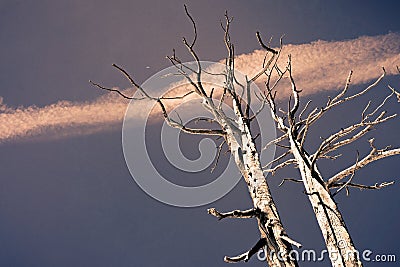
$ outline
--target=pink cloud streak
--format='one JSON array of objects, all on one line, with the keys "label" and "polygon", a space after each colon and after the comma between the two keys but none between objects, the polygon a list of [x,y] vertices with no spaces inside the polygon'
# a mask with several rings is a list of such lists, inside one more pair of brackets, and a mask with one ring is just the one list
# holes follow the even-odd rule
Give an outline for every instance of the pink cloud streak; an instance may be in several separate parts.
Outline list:
[{"label": "pink cloud streak", "polygon": [[[302,95],[314,94],[319,92],[336,90],[342,87],[350,70],[354,71],[352,84],[357,85],[365,83],[381,75],[381,67],[385,66],[388,75],[396,74],[396,65],[400,65],[400,34],[394,33],[371,37],[366,36],[351,40],[330,42],[326,41],[318,41],[307,44],[284,46],[279,64],[283,66],[287,59],[284,55],[291,54],[294,76],[298,88],[303,90]],[[40,108],[35,106],[15,108],[7,107],[0,97],[0,142],[27,140],[40,137],[57,138],[87,134],[108,130],[122,122],[128,102],[114,94],[107,94],[91,102],[74,102],[60,101],[54,104]],[[255,74],[262,64],[266,51],[256,50],[251,53],[237,56],[236,61],[236,68],[240,71],[249,75]],[[282,86],[283,96],[289,91]]]}]

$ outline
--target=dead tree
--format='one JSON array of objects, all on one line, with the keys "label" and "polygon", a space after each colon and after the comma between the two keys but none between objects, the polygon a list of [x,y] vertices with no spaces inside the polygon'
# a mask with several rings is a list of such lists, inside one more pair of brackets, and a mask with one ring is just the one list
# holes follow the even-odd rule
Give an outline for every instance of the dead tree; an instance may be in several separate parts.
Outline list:
[{"label": "dead tree", "polygon": [[[345,128],[340,129],[322,140],[316,150],[311,153],[305,146],[310,128],[328,112],[347,102],[354,100],[366,94],[380,83],[386,74],[383,68],[383,74],[373,83],[361,91],[349,94],[352,72],[350,72],[344,87],[335,97],[329,98],[323,107],[313,109],[308,112],[311,101],[307,102],[302,110],[299,109],[300,103],[300,91],[296,86],[292,75],[291,60],[289,55],[287,64],[285,68],[280,68],[276,63],[265,74],[267,78],[265,100],[268,104],[281,135],[271,143],[285,148],[285,152],[274,160],[275,166],[264,171],[274,174],[278,170],[290,165],[295,165],[300,173],[302,180],[287,178],[281,182],[290,181],[303,183],[325,241],[327,249],[331,259],[332,266],[362,266],[361,262],[345,223],[334,199],[335,195],[344,189],[348,193],[349,188],[370,189],[381,189],[395,182],[383,182],[379,184],[369,185],[354,182],[353,178],[356,171],[375,161],[391,156],[400,154],[400,148],[393,148],[389,146],[379,149],[374,145],[374,138],[369,140],[370,152],[362,158],[358,156],[355,163],[327,179],[322,176],[317,163],[321,159],[329,159],[334,160],[342,155],[333,155],[337,150],[358,140],[364,136],[376,126],[396,117],[396,113],[388,116],[386,111],[380,111],[387,100],[395,94],[399,100],[400,94],[388,85],[392,92],[374,109],[369,113],[371,102],[370,100],[362,112],[360,120]],[[291,92],[286,111],[277,106],[276,91],[270,80],[274,71],[279,80],[285,76],[289,78],[291,85]]]},{"label": "dead tree", "polygon": [[[244,211],[236,210],[224,213],[212,208],[208,209],[208,213],[220,219],[229,218],[257,218],[260,238],[253,248],[238,256],[223,258],[227,262],[247,261],[262,248],[266,249],[268,266],[298,266],[296,259],[291,255],[292,245],[302,247],[299,243],[291,239],[285,231],[265,177],[266,173],[273,173],[282,168],[293,164],[298,167],[303,180],[285,179],[303,183],[325,240],[328,252],[337,255],[337,260],[331,259],[333,266],[358,266],[362,265],[340,212],[333,198],[341,190],[353,187],[367,189],[379,189],[392,183],[383,183],[369,186],[352,182],[355,171],[377,160],[400,153],[400,148],[392,149],[388,147],[381,149],[375,147],[370,139],[371,152],[363,158],[359,159],[352,165],[328,179],[324,179],[318,169],[318,160],[325,158],[336,159],[332,152],[361,138],[375,126],[396,117],[385,112],[378,113],[389,97],[394,94],[399,95],[392,87],[392,93],[373,112],[367,113],[370,104],[365,108],[360,121],[333,134],[322,141],[317,150],[311,153],[306,150],[305,144],[310,127],[329,111],[368,92],[382,80],[384,74],[375,82],[360,92],[346,96],[350,84],[351,72],[343,90],[336,97],[329,99],[324,107],[314,109],[304,116],[311,102],[309,102],[299,111],[300,95],[293,78],[290,55],[284,68],[278,65],[282,46],[276,50],[271,48],[263,42],[258,32],[256,36],[261,47],[265,49],[267,54],[260,71],[252,78],[247,77],[244,84],[238,82],[235,76],[235,63],[234,46],[231,41],[229,31],[232,19],[225,13],[225,25],[221,25],[224,32],[224,40],[228,54],[225,61],[225,71],[218,75],[223,75],[225,86],[207,91],[202,81],[202,75],[206,72],[202,67],[199,57],[194,48],[197,38],[197,29],[194,20],[185,7],[185,11],[193,26],[194,38],[190,43],[185,37],[182,42],[197,64],[195,69],[181,61],[174,52],[172,56],[167,57],[178,72],[191,85],[191,89],[181,96],[161,97],[154,97],[138,84],[125,69],[115,64],[112,65],[129,80],[127,81],[142,94],[137,98],[131,97],[116,89],[103,86],[97,83],[91,82],[94,86],[104,90],[116,92],[126,99],[137,100],[145,99],[155,101],[159,107],[164,120],[170,126],[190,134],[211,135],[222,137],[247,185],[254,207]],[[212,121],[219,125],[220,129],[205,129],[191,128],[179,121],[170,117],[165,102],[169,100],[183,99],[193,94],[202,99],[204,108],[213,115]],[[255,141],[256,137],[250,126],[261,110],[269,106],[277,128],[281,133],[279,137],[269,142],[267,146],[276,145],[287,150],[264,167],[261,164]],[[288,78],[291,86],[291,92],[286,111],[277,106],[276,95],[278,86],[283,78]],[[251,91],[251,83],[264,77],[266,88],[262,95],[255,95],[261,106],[260,111],[250,112],[250,102],[255,93]],[[227,116],[220,103],[227,103],[234,109],[234,116]],[[271,164],[277,164],[272,168],[267,168]],[[351,177],[345,181],[345,177]],[[286,145],[281,143],[287,141]]]},{"label": "dead tree", "polygon": [[[220,218],[257,218],[260,234],[260,238],[254,247],[248,251],[236,257],[224,257],[225,262],[247,261],[260,249],[266,247],[269,253],[267,259],[269,266],[298,266],[296,259],[290,258],[289,254],[292,250],[292,245],[300,247],[301,245],[290,238],[286,233],[279,216],[277,208],[274,202],[261,165],[255,141],[256,135],[251,132],[250,123],[253,119],[250,109],[250,100],[245,101],[245,97],[249,98],[251,94],[250,89],[250,84],[260,77],[268,69],[275,64],[280,52],[265,46],[268,52],[269,60],[256,76],[251,79],[246,80],[246,84],[243,85],[236,80],[234,65],[234,46],[231,42],[229,31],[232,19],[225,14],[225,26],[221,23],[224,33],[224,40],[228,54],[223,75],[225,85],[220,92],[207,92],[202,82],[203,71],[199,57],[194,48],[197,38],[197,30],[195,22],[185,6],[185,11],[193,26],[194,32],[194,38],[190,43],[185,37],[182,42],[197,64],[197,69],[193,69],[181,61],[174,52],[172,56],[167,57],[182,77],[190,83],[192,89],[182,96],[164,97],[154,97],[148,94],[145,89],[140,86],[125,69],[115,64],[112,65],[126,77],[133,87],[137,88],[142,96],[137,100],[146,99],[155,101],[161,109],[163,118],[167,124],[189,134],[212,135],[221,136],[233,157],[240,172],[247,184],[253,204],[251,209],[244,211],[237,210],[225,213],[221,213],[213,208],[209,209],[208,213]],[[204,108],[212,114],[214,122],[219,125],[221,129],[204,129],[190,128],[169,116],[165,101],[173,99],[182,99],[191,94],[195,94],[202,99]],[[100,89],[118,92],[123,97],[129,99],[135,99],[116,89],[105,87],[97,83],[90,82]],[[227,116],[220,103],[228,103],[234,110],[234,118]],[[238,88],[246,92],[243,97]]]}]

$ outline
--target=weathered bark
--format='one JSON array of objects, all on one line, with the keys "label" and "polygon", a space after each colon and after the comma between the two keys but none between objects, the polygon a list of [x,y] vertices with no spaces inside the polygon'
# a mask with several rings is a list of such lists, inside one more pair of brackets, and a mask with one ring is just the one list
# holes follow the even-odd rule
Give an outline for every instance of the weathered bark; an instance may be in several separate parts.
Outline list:
[{"label": "weathered bark", "polygon": [[[270,241],[268,244],[268,254],[267,261],[270,266],[298,266],[296,260],[289,257],[289,254],[292,250],[291,244],[287,241],[288,239],[269,189],[268,185],[264,176],[259,159],[258,153],[249,128],[238,107],[237,103],[234,103],[234,107],[237,118],[237,123],[241,132],[241,147],[234,136],[228,132],[226,140],[235,159],[237,165],[248,186],[248,189],[255,209],[259,211],[259,215],[257,217],[261,238],[265,238]],[[276,253],[270,253],[271,251]],[[278,258],[278,253],[280,253]]]},{"label": "weathered bark", "polygon": [[[247,184],[250,195],[251,196],[255,213],[253,217],[257,217],[260,234],[260,240],[267,240],[266,245],[268,254],[266,258],[269,266],[273,267],[288,266],[298,266],[296,259],[289,258],[289,255],[292,250],[291,242],[299,246],[297,242],[293,241],[287,236],[271,194],[262,169],[256,148],[248,122],[242,113],[239,104],[233,96],[232,105],[236,115],[235,126],[232,127],[232,124],[223,112],[218,111],[218,110],[210,98],[203,102],[207,109],[213,113],[215,121],[219,123],[226,133],[224,137],[227,144],[234,158],[236,164]],[[247,261],[249,253],[244,257],[239,256],[234,258]],[[234,262],[228,256],[224,259],[229,262]],[[216,216],[214,208],[210,213]]]},{"label": "weathered bark", "polygon": [[347,228],[340,212],[335,202],[327,188],[326,188],[322,178],[316,167],[317,166],[311,167],[311,161],[305,152],[301,150],[298,142],[294,139],[292,134],[289,134],[289,139],[292,152],[298,166],[306,192],[308,196],[326,244],[326,247],[333,267],[339,267],[362,266],[359,256],[355,248]]},{"label": "weathered bark", "polygon": [[[273,267],[288,266],[298,266],[296,259],[291,259],[290,254],[292,248],[291,244],[302,246],[287,236],[271,194],[262,168],[254,140],[254,137],[251,132],[249,115],[251,98],[250,84],[262,74],[270,65],[278,52],[272,49],[268,48],[274,54],[259,75],[250,80],[245,79],[247,83],[244,89],[247,93],[247,97],[245,105],[245,112],[242,111],[242,103],[244,99],[238,96],[235,90],[235,82],[233,45],[230,43],[229,30],[231,19],[226,16],[225,42],[229,55],[226,60],[225,87],[224,92],[232,98],[232,106],[235,114],[234,125],[221,109],[215,106],[213,100],[203,95],[203,103],[206,109],[210,111],[214,116],[215,120],[225,132],[224,138],[234,158],[236,164],[247,184],[250,195],[252,199],[254,209],[254,215],[257,219],[261,237],[259,242],[250,250],[243,254],[233,258],[225,257],[225,261],[230,262],[237,262],[241,260],[247,261],[255,252],[254,251],[260,249],[259,245],[266,245],[267,261],[269,266]],[[216,212],[213,208],[209,213],[216,216]]]},{"label": "weathered bark", "polygon": [[[289,150],[275,159],[275,163],[289,156],[293,157],[278,164],[274,167],[265,171],[274,174],[277,170],[292,164],[296,164],[302,177],[302,181],[324,238],[331,262],[333,267],[346,266],[362,266],[358,252],[355,248],[342,216],[333,198],[343,188],[355,187],[365,189],[379,189],[394,183],[387,182],[370,186],[351,182],[355,171],[374,161],[387,157],[400,154],[400,148],[391,149],[390,146],[378,150],[373,143],[373,139],[369,140],[371,152],[361,160],[357,159],[356,163],[325,181],[318,170],[317,163],[318,159],[326,158],[334,160],[341,155],[332,156],[327,155],[343,146],[350,144],[364,136],[373,127],[394,118],[396,114],[386,116],[385,111],[375,115],[390,97],[397,93],[393,88],[389,87],[392,92],[370,113],[366,113],[371,103],[368,103],[361,115],[361,121],[344,128],[328,137],[323,139],[315,153],[310,155],[304,148],[305,142],[309,128],[328,111],[335,107],[364,95],[377,85],[386,76],[383,68],[383,73],[377,80],[362,91],[346,96],[351,81],[352,71],[349,75],[343,90],[333,98],[329,98],[325,106],[312,110],[305,118],[301,117],[308,107],[310,100],[299,114],[299,91],[296,87],[292,74],[291,58],[289,54],[287,67],[282,72],[276,64],[274,67],[280,79],[287,71],[291,84],[292,92],[288,102],[288,111],[284,112],[276,106],[274,86],[270,87],[270,79],[272,71],[266,74],[268,79],[266,83],[267,91],[267,101],[278,129],[283,134],[271,143],[277,145],[283,141],[287,141],[290,146],[282,146]],[[330,189],[339,188],[335,193],[331,194]],[[341,181],[351,175],[345,183]],[[284,180],[299,181],[294,179],[284,179]]]},{"label": "weathered bark", "polygon": [[[234,52],[233,45],[230,41],[229,28],[232,19],[225,14],[224,40],[228,53],[225,64],[226,72],[220,74],[226,78],[219,104],[214,103],[213,88],[209,94],[204,90],[201,78],[203,72],[199,58],[193,48],[197,39],[197,31],[195,23],[185,5],[185,11],[194,26],[194,38],[190,44],[184,37],[183,42],[197,64],[197,70],[190,68],[174,55],[168,58],[177,70],[191,85],[193,89],[182,96],[170,97],[152,97],[121,67],[114,65],[143,96],[139,98],[130,97],[113,88],[108,88],[92,82],[92,84],[104,90],[116,92],[125,98],[134,100],[147,99],[155,101],[160,107],[165,121],[171,126],[191,134],[214,135],[222,136],[227,144],[236,164],[247,184],[254,208],[246,211],[236,211],[222,213],[210,208],[209,213],[221,219],[230,217],[241,218],[257,218],[261,238],[254,247],[245,253],[235,257],[225,257],[225,261],[230,262],[246,261],[260,249],[265,246],[267,250],[267,262],[270,267],[291,266],[298,266],[296,259],[291,259],[292,245],[302,246],[288,237],[281,221],[263,172],[275,173],[275,171],[291,164],[297,164],[308,196],[324,238],[333,267],[345,267],[363,266],[361,262],[341,214],[329,189],[340,187],[335,194],[343,188],[354,187],[369,189],[379,189],[391,184],[391,182],[373,186],[351,183],[352,176],[347,182],[340,181],[350,174],[372,162],[390,156],[400,154],[400,148],[391,149],[387,148],[377,150],[373,144],[373,138],[370,142],[372,150],[365,158],[325,181],[318,170],[316,162],[321,158],[329,158],[334,159],[339,156],[328,156],[329,153],[364,136],[372,127],[395,117],[395,115],[385,117],[384,111],[376,119],[370,120],[390,96],[395,95],[400,99],[400,94],[389,86],[392,92],[372,113],[365,114],[370,104],[363,110],[361,122],[352,125],[326,138],[314,154],[309,155],[303,146],[310,126],[332,108],[365,94],[383,79],[385,72],[372,84],[362,91],[346,97],[345,96],[350,84],[351,71],[343,90],[333,99],[329,98],[325,107],[315,109],[309,113],[306,119],[301,118],[310,103],[298,114],[299,102],[299,92],[296,88],[292,74],[290,55],[286,68],[282,70],[277,63],[282,47],[277,51],[265,45],[257,31],[256,35],[260,45],[273,56],[264,62],[262,70],[251,79],[246,79],[246,87],[237,82],[234,72]],[[263,170],[250,127],[250,121],[258,115],[258,111],[250,117],[250,105],[251,99],[250,84],[263,75],[267,77],[265,92],[257,97],[262,104],[260,111],[264,108],[266,102],[269,106],[277,128],[283,134],[266,145],[277,144],[286,140],[289,144],[288,151],[271,162],[276,162],[288,156],[293,157],[268,170]],[[181,99],[193,93],[203,99],[204,106],[214,117],[213,121],[222,126],[219,130],[190,128],[170,118],[162,101],[170,99]],[[287,73],[292,87],[292,93],[288,103],[287,113],[283,115],[277,112],[286,113],[275,104],[276,86]],[[232,100],[231,104],[235,114],[234,118],[227,117],[220,105],[226,101],[229,96]],[[242,96],[238,96],[234,85],[240,86],[243,90]],[[271,84],[271,77],[275,71],[277,79]],[[243,99],[245,89],[247,100]],[[242,104],[246,110],[242,113]],[[360,129],[359,133],[353,134]]]}]

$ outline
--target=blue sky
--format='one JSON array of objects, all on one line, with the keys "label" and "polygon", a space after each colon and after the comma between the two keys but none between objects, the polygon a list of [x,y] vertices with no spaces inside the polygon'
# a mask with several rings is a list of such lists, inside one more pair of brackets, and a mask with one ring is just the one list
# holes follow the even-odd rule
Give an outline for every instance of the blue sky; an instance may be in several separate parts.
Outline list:
[{"label": "blue sky", "polygon": [[[239,183],[232,192],[216,202],[202,207],[186,209],[168,206],[158,202],[147,195],[132,180],[123,157],[121,141],[121,121],[116,121],[108,127],[91,134],[72,134],[80,129],[56,129],[1,142],[0,151],[0,266],[222,266],[223,255],[235,255],[252,246],[259,239],[255,221],[217,221],[206,214],[206,208],[213,206],[225,210],[249,208],[251,203],[244,183]],[[103,93],[90,86],[89,79],[124,88],[129,85],[111,67],[112,62],[124,65],[140,83],[169,65],[165,57],[175,48],[184,60],[190,59],[180,43],[182,36],[191,36],[191,26],[184,14],[182,1],[0,1],[0,94],[3,104],[14,110],[35,105],[38,109],[62,101],[81,103],[94,101]],[[196,47],[203,60],[220,60],[226,55],[219,23],[226,9],[234,18],[232,37],[238,54],[249,53],[259,48],[254,33],[259,30],[265,37],[274,36],[274,43],[284,33],[286,44],[304,44],[319,40],[332,41],[352,40],[364,36],[375,36],[400,32],[400,23],[397,18],[399,7],[395,1],[252,1],[187,1],[188,7],[198,24],[199,38]],[[392,187],[372,192],[353,190],[349,198],[342,195],[336,198],[357,247],[383,253],[393,253],[400,257],[397,228],[398,224],[399,187],[396,183]],[[290,235],[308,248],[323,249],[323,240],[301,185],[289,184],[281,188],[277,187],[283,177],[298,177],[296,170],[289,169],[269,179],[283,221]],[[356,178],[369,184],[398,178],[397,170],[398,158],[394,157],[372,165],[357,174]],[[322,135],[358,116],[366,98],[329,116],[326,122],[319,125],[313,136]],[[374,133],[378,145],[391,144],[398,147],[399,119],[379,127]],[[355,160],[355,146],[344,151],[348,157],[333,166],[330,162],[322,166],[327,174]],[[378,91],[372,93],[368,98],[379,99],[387,94],[382,92],[388,82],[400,90],[399,77],[387,77]],[[159,139],[150,135],[156,161],[165,166],[165,172],[172,176],[177,173],[157,155]],[[316,103],[323,102],[330,92],[311,95]],[[196,157],[197,151],[188,149],[194,140],[185,140],[185,148],[192,157]],[[357,144],[364,153],[369,149],[366,140]],[[393,113],[399,109],[393,100],[387,107]],[[304,263],[303,266],[326,266],[327,263]],[[251,265],[260,266],[264,265],[253,258]],[[0,118],[3,129],[10,122]],[[156,133],[160,128],[156,125],[152,129]],[[195,178],[201,180],[205,172]],[[356,88],[362,88],[361,81]],[[363,66],[353,66],[361,70]]]}]

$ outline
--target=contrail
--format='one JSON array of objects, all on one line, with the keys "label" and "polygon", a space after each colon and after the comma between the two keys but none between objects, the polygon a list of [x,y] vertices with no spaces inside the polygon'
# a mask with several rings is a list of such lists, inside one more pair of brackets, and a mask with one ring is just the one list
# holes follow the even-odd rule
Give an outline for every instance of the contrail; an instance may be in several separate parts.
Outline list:
[{"label": "contrail", "polygon": [[[314,94],[319,92],[336,90],[342,87],[350,70],[354,71],[352,85],[363,84],[381,75],[381,66],[385,67],[387,74],[391,75],[397,72],[396,65],[400,65],[400,34],[396,33],[370,37],[365,36],[350,40],[342,41],[316,41],[311,43],[298,45],[284,45],[279,64],[283,66],[287,59],[286,55],[291,54],[294,77],[298,88],[302,90],[302,95]],[[0,97],[0,143],[11,141],[21,141],[42,138],[63,138],[71,136],[89,134],[109,130],[122,122],[128,102],[117,95],[107,94],[90,102],[74,102],[60,101],[54,104],[40,108],[36,107],[21,107],[17,108],[7,107]],[[261,68],[266,51],[256,50],[251,53],[240,55],[235,59],[236,69],[250,77]],[[288,94],[288,88],[281,87],[281,98]],[[127,90],[128,94],[133,90]],[[137,107],[140,108],[140,101]]]},{"label": "contrail", "polygon": [[[382,75],[382,67],[385,67],[387,74],[391,75],[397,73],[396,66],[400,64],[400,34],[394,33],[388,33],[390,34],[371,37],[365,36],[352,40],[331,42],[323,41],[316,41],[308,44],[294,45],[285,45],[282,50],[282,55],[279,62],[282,67],[288,59],[285,55],[291,54],[293,74],[297,87],[302,90],[302,95],[314,94],[323,91],[336,90],[343,87],[350,70],[353,70],[352,85],[363,84]],[[265,52],[261,50],[256,50],[251,53],[238,56],[235,60],[235,67],[242,72],[255,74],[264,60]],[[286,87],[286,96],[291,88]]]}]

